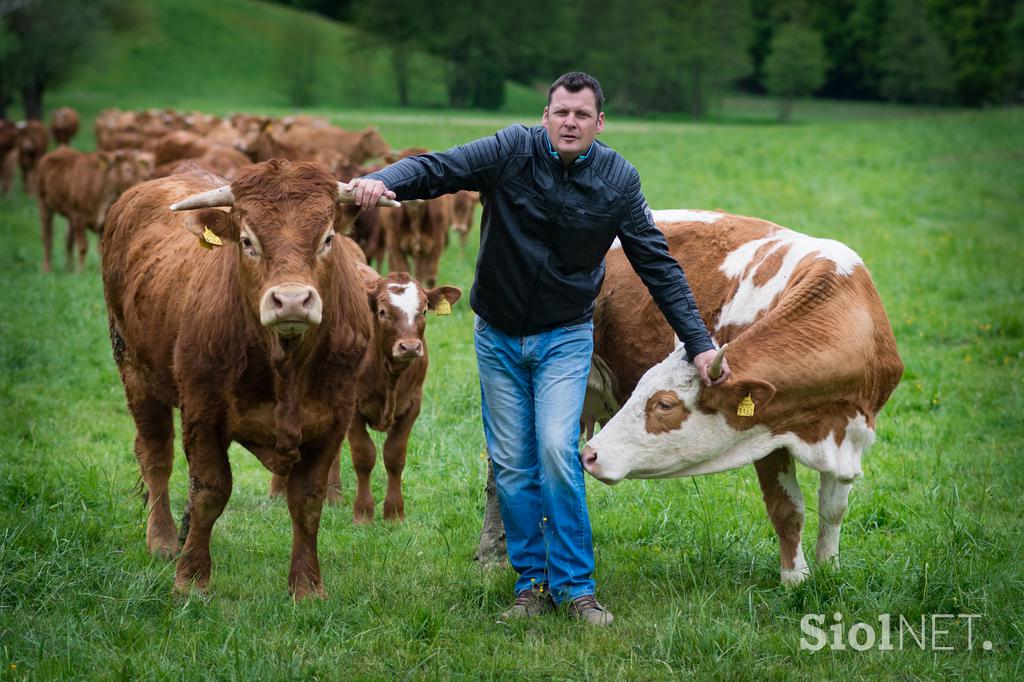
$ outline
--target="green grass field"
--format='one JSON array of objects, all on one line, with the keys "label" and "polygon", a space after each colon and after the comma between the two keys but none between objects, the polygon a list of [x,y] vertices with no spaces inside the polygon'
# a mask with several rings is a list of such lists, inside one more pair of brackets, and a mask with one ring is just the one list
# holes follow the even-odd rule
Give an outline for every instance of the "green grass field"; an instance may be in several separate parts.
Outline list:
[{"label": "green grass field", "polygon": [[[1022,254],[1024,111],[1011,110],[866,120],[826,120],[788,127],[611,121],[603,138],[638,165],[651,206],[717,208],[767,218],[807,233],[840,239],[858,250],[872,271],[893,324],[908,371],[880,419],[879,439],[850,498],[839,573],[817,569],[804,585],[789,590],[778,585],[777,548],[752,468],[691,480],[626,482],[612,490],[588,479],[600,597],[617,614],[614,628],[595,633],[558,616],[511,626],[494,623],[512,595],[510,570],[483,571],[471,560],[480,526],[485,475],[470,313],[463,300],[451,317],[429,320],[432,367],[406,473],[407,522],[354,528],[349,517],[354,477],[344,469],[346,503],[326,510],[319,543],[329,600],[294,605],[285,591],[291,528],[284,504],[267,500],[268,474],[250,454],[233,447],[234,493],[213,535],[214,571],[209,598],[172,596],[173,565],[145,554],[142,503],[132,491],[139,474],[132,451],[134,432],[110,352],[95,244],[85,274],[42,276],[35,205],[19,193],[0,204],[2,292],[0,414],[0,643],[4,676],[11,679],[68,677],[371,678],[419,677],[660,678],[687,673],[733,679],[893,676],[928,679],[949,675],[1008,679],[1024,675],[1024,584],[1022,570],[1024,334]],[[967,652],[965,622],[939,621],[939,642],[955,651],[920,651],[908,634],[902,651],[800,651],[802,615],[842,613],[845,627],[889,613],[919,625],[922,614],[982,614],[973,621],[973,650]],[[353,126],[376,122],[390,143],[441,147],[491,132],[510,118],[428,112],[374,118],[373,112],[338,111],[334,120]],[[475,248],[462,255],[454,246],[443,257],[441,281],[469,288]],[[800,472],[809,510],[805,539],[816,535],[816,475]],[[172,509],[183,508],[187,484],[180,448],[172,481]]]},{"label": "green grass field", "polygon": [[[269,474],[247,451],[231,448],[235,490],[211,543],[214,565],[209,597],[172,595],[173,564],[147,555],[131,421],[110,349],[95,240],[83,275],[66,275],[58,246],[55,275],[43,276],[35,203],[17,190],[0,205],[0,429],[0,677],[11,680],[68,678],[367,679],[421,678],[658,679],[690,675],[720,679],[1024,678],[1024,460],[1024,109],[943,112],[862,104],[808,103],[797,107],[795,125],[775,126],[771,102],[732,97],[712,123],[610,118],[603,138],[638,166],[653,208],[715,208],[769,219],[798,231],[845,241],[865,259],[886,305],[907,370],[879,421],[878,441],[864,461],[865,477],[854,486],[843,534],[841,571],[818,569],[796,589],[779,585],[778,550],[752,467],[698,480],[628,481],[612,489],[588,478],[600,598],[616,615],[614,628],[594,632],[559,616],[510,625],[494,623],[513,595],[511,570],[483,570],[472,561],[482,517],[485,475],[470,309],[460,300],[450,317],[429,319],[432,364],[405,474],[406,523],[352,526],[354,477],[343,463],[344,503],[324,510],[319,551],[329,600],[293,604],[285,590],[292,529],[285,504],[266,498]],[[273,80],[270,47],[292,11],[263,3],[151,0],[154,20],[145,31],[115,40],[102,59],[46,100],[49,107],[71,104],[86,116],[76,146],[91,149],[91,118],[102,107],[176,106],[220,113],[242,109],[278,114],[289,111]],[[544,94],[513,87],[505,113],[489,114],[395,108],[382,53],[362,48],[348,28],[307,17],[324,31],[331,55],[319,112],[346,128],[375,124],[393,146],[445,147],[487,134],[508,123],[537,121]],[[953,651],[920,650],[908,632],[901,651],[895,631],[892,651],[800,650],[801,617],[839,612],[845,629],[887,613],[919,626],[934,614],[971,614],[973,649],[967,650],[967,619],[939,621],[936,643]],[[470,288],[476,244],[463,253],[451,246],[441,264],[441,283]],[[817,475],[800,471],[808,509],[804,552],[814,556]],[[440,107],[439,64],[421,58],[420,103]],[[171,491],[176,515],[184,506],[188,480],[179,442]],[[383,497],[383,465],[377,465],[375,493]],[[338,71],[351,62],[356,80]]]}]

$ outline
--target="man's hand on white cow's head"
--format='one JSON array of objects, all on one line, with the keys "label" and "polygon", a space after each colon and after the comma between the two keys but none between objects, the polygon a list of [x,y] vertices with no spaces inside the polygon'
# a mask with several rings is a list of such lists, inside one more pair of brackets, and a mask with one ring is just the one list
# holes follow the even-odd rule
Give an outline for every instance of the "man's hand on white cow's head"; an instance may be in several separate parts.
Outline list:
[{"label": "man's hand on white cow's head", "polygon": [[362,208],[369,208],[374,207],[382,196],[393,200],[396,196],[394,192],[388,189],[382,181],[362,178],[355,178],[349,183],[349,187],[354,191],[354,203]]},{"label": "man's hand on white cow's head", "polygon": [[731,370],[729,366],[727,358],[723,357],[721,365],[721,375],[713,381],[709,375],[709,368],[717,354],[717,350],[710,349],[697,355],[693,359],[693,363],[696,367],[700,376],[702,383],[706,386],[717,385],[725,382],[731,375]]}]

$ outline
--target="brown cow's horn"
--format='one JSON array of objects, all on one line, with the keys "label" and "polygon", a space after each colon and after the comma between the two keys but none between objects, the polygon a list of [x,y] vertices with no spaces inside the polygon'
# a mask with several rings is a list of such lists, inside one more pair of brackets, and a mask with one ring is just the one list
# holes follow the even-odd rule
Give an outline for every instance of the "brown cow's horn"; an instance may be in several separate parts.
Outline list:
[{"label": "brown cow's horn", "polygon": [[[354,204],[354,192],[347,183],[342,182],[338,182],[338,203],[347,204]],[[377,206],[390,207],[396,208],[401,206],[400,202],[381,196],[377,203]]]},{"label": "brown cow's horn", "polygon": [[195,209],[200,208],[223,207],[228,207],[233,206],[234,200],[230,185],[226,185],[219,188],[202,193],[193,195],[171,205],[170,210],[175,211]]},{"label": "brown cow's horn", "polygon": [[721,347],[712,361],[708,368],[708,375],[712,380],[716,380],[721,377],[722,371],[722,363],[725,358],[725,354],[728,344],[726,344]]}]

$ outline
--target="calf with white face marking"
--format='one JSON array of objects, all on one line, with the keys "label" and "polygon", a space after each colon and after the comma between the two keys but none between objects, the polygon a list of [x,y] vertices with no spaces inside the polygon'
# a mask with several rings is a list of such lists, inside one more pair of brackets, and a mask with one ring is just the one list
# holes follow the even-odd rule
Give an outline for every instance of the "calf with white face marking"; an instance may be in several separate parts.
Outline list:
[{"label": "calf with white face marking", "polygon": [[[401,490],[401,479],[405,464],[409,435],[419,413],[422,400],[422,389],[428,366],[428,357],[425,330],[427,312],[454,305],[461,296],[461,289],[451,286],[443,286],[427,290],[406,273],[392,273],[383,278],[373,276],[367,267],[363,271],[370,306],[374,319],[372,341],[359,373],[356,410],[348,430],[348,436],[357,483],[353,512],[355,523],[371,522],[374,515],[374,499],[370,489],[370,477],[376,461],[376,450],[367,428],[387,434],[383,454],[388,480],[384,506],[384,519],[404,520],[404,502]],[[340,488],[339,463],[336,458],[328,482],[336,489]]]},{"label": "calf with white face marking", "polygon": [[903,368],[888,319],[869,274],[857,254],[838,242],[808,237],[765,221],[717,213],[671,211],[669,224],[655,211],[672,253],[684,267],[705,323],[728,357],[733,376],[721,385],[704,387],[681,346],[673,349],[673,336],[619,250],[608,253],[606,279],[595,313],[595,352],[615,371],[621,408],[581,452],[586,471],[609,485],[626,478],[663,478],[713,473],[754,463],[768,511],[779,538],[782,581],[793,585],[808,574],[800,543],[805,509],[793,459],[820,472],[818,562],[837,562],[840,528],[853,480],[862,475],[861,458],[874,441],[875,419],[900,379]]}]

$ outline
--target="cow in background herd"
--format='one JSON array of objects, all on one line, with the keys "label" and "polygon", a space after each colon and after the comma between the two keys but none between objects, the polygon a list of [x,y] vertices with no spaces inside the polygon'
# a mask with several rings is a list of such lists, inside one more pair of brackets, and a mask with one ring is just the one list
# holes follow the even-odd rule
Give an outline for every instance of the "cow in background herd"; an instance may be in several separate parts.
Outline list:
[{"label": "cow in background herd", "polygon": [[50,130],[58,145],[68,145],[79,129],[79,117],[77,112],[73,109],[69,107],[62,107],[57,109],[52,113]]},{"label": "cow in background herd", "polygon": [[151,153],[128,150],[109,152],[84,153],[63,145],[41,158],[37,170],[37,200],[40,217],[43,248],[43,272],[51,272],[52,266],[53,216],[58,213],[68,220],[66,243],[66,265],[68,272],[73,269],[73,250],[77,247],[79,270],[83,270],[88,247],[87,230],[102,233],[107,211],[121,193],[149,176],[153,165]]}]

